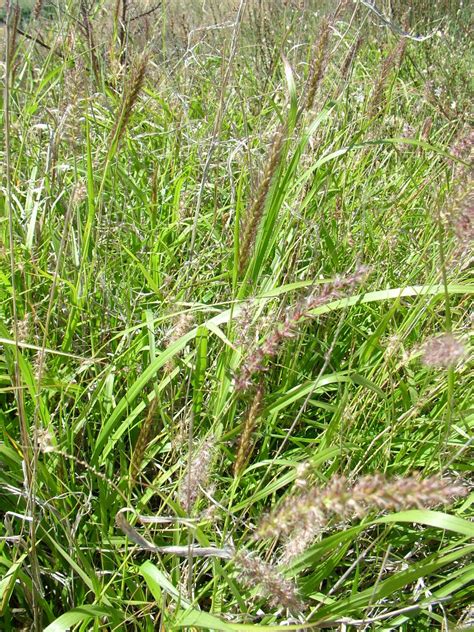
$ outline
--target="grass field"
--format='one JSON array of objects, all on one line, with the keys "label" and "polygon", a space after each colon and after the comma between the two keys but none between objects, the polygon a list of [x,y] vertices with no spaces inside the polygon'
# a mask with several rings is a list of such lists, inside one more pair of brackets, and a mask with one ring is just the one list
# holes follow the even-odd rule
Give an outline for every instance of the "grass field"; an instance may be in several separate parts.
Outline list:
[{"label": "grass field", "polygon": [[0,629],[10,630],[218,630],[238,632],[321,629],[430,631],[474,629],[473,386],[471,365],[473,196],[472,15],[466,2],[240,0],[221,2],[66,0],[62,2],[4,3],[2,17],[2,209],[0,261]]}]

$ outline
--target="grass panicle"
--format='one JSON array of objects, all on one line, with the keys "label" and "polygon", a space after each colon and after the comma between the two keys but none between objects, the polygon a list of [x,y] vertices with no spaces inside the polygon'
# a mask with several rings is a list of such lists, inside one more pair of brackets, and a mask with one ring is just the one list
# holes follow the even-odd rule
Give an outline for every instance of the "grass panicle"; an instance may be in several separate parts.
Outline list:
[{"label": "grass panicle", "polygon": [[310,72],[307,81],[304,108],[306,110],[311,110],[313,107],[317,91],[323,77],[327,61],[330,30],[331,25],[329,19],[325,17],[322,21],[319,32],[318,37],[313,49]]},{"label": "grass panicle", "polygon": [[37,20],[40,16],[44,4],[44,0],[36,0],[36,1],[33,8],[32,14],[35,20]]},{"label": "grass panicle", "polygon": [[[188,313],[184,313],[179,316],[176,323],[167,334],[165,340],[168,347],[178,340],[190,330],[194,322],[194,316]],[[168,360],[165,366],[165,372],[171,372],[175,366],[175,358]]]},{"label": "grass panicle", "polygon": [[[325,487],[314,486],[296,495],[291,495],[273,512],[263,518],[256,532],[256,538],[289,536],[300,537],[302,533],[306,534],[306,544],[325,528],[331,518],[346,520],[355,517],[363,517],[375,512],[398,511],[416,508],[428,508],[452,503],[454,499],[465,496],[468,492],[468,488],[447,478],[436,476],[423,479],[416,475],[394,479],[388,479],[382,474],[362,476],[356,483],[352,484],[343,476],[334,476]],[[296,528],[296,536],[291,534]]]},{"label": "grass panicle", "polygon": [[144,456],[149,443],[154,423],[155,412],[157,407],[157,397],[155,397],[149,405],[147,414],[141,425],[139,434],[132,453],[130,468],[130,474],[131,484],[133,485],[139,475]]},{"label": "grass panicle", "polygon": [[7,3],[11,6],[9,10],[7,6],[7,14],[9,21],[9,28],[7,33],[8,39],[9,61],[8,65],[10,74],[12,78],[16,67],[15,60],[17,50],[19,27],[21,15],[20,5],[17,2],[13,3],[12,0],[7,0]]},{"label": "grass panicle", "polygon": [[247,587],[251,589],[257,588],[258,592],[267,599],[271,606],[278,608],[283,607],[291,612],[299,614],[303,611],[305,607],[303,602],[299,596],[295,584],[290,580],[286,579],[276,567],[245,551],[239,551],[235,556],[233,560],[239,572],[239,580]]},{"label": "grass panicle", "polygon": [[429,142],[430,138],[430,136],[433,124],[433,119],[431,116],[427,116],[423,122],[423,125],[421,131],[420,138],[425,142]]},{"label": "grass panicle", "polygon": [[178,500],[187,513],[190,514],[201,493],[201,489],[208,485],[211,472],[211,467],[216,448],[216,442],[214,436],[209,436],[196,448],[191,457],[190,465],[186,474],[183,478],[178,493]]},{"label": "grass panicle", "polygon": [[381,64],[380,70],[375,82],[370,99],[368,110],[370,118],[375,118],[381,114],[385,104],[385,91],[391,74],[394,70],[398,70],[403,59],[406,47],[406,40],[401,38],[398,43],[386,57]]},{"label": "grass panicle", "polygon": [[470,190],[461,201],[455,221],[455,231],[459,241],[463,244],[467,246],[473,242],[474,238],[474,191]]},{"label": "grass panicle", "polygon": [[270,187],[273,178],[279,166],[284,144],[286,128],[283,124],[275,134],[268,157],[267,163],[258,186],[255,198],[244,219],[239,256],[239,267],[241,275],[245,271],[253,251],[257,235],[258,229],[262,220],[265,208],[265,203]]},{"label": "grass panicle", "polygon": [[299,322],[310,316],[312,310],[340,297],[346,292],[362,282],[367,276],[366,268],[361,268],[352,275],[337,278],[331,283],[326,284],[322,287],[317,287],[315,291],[311,293],[294,306],[289,308],[282,322],[276,324],[273,332],[265,339],[261,345],[249,351],[235,378],[235,389],[242,392],[252,386],[252,380],[255,374],[266,370],[266,361],[274,357],[278,352],[283,342],[296,336]]},{"label": "grass panicle", "polygon": [[131,66],[125,85],[121,103],[110,137],[118,143],[123,135],[126,129],[134,107],[138,99],[145,80],[149,56],[146,51],[135,57]]},{"label": "grass panicle", "polygon": [[352,45],[347,54],[345,58],[341,67],[341,75],[343,79],[347,79],[353,65],[358,54],[361,49],[364,42],[364,38],[362,34],[360,34]]},{"label": "grass panicle", "polygon": [[467,133],[465,133],[458,138],[451,148],[451,154],[459,160],[467,162],[472,166],[474,162],[474,130],[470,129]]},{"label": "grass panicle", "polygon": [[101,86],[101,67],[97,51],[96,36],[90,14],[92,8],[88,3],[83,0],[80,1],[80,17],[77,24],[82,34],[86,41],[88,49],[90,64],[96,85]]},{"label": "grass panicle", "polygon": [[252,445],[252,439],[259,417],[261,413],[264,395],[264,388],[262,384],[258,384],[257,388],[251,404],[246,414],[241,434],[239,438],[237,453],[234,465],[234,475],[239,476],[246,464]]},{"label": "grass panicle", "polygon": [[426,342],[423,347],[423,354],[422,359],[424,364],[429,367],[440,368],[445,368],[459,363],[466,355],[466,350],[463,344],[451,334],[447,333],[431,339]]}]

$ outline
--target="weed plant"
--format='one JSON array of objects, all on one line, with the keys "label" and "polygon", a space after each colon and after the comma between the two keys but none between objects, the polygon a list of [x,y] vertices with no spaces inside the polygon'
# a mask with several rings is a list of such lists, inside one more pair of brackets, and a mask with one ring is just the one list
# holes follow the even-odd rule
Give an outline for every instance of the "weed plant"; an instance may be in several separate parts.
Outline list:
[{"label": "weed plant", "polygon": [[205,2],[101,0],[18,3],[7,0],[2,13],[2,161],[0,311],[0,617],[2,630],[220,630],[238,632],[317,629],[430,631],[472,629],[473,624],[473,396],[470,350],[472,323],[473,151],[470,16],[468,2],[242,0]]}]

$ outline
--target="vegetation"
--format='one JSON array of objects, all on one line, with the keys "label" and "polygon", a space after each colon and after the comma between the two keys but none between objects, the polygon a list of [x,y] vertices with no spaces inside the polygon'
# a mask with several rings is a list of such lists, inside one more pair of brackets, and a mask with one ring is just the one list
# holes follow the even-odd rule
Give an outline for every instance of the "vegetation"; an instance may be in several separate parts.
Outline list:
[{"label": "vegetation", "polygon": [[474,289],[470,270],[473,224],[470,13],[468,3],[444,1],[341,2],[252,0],[195,2],[76,0],[57,3],[37,1],[20,9],[13,0],[5,4],[3,31],[3,179],[0,293],[0,511],[0,613],[2,630],[215,630],[250,632],[262,629],[461,630],[474,625],[473,601],[472,374],[469,362],[470,302]]}]

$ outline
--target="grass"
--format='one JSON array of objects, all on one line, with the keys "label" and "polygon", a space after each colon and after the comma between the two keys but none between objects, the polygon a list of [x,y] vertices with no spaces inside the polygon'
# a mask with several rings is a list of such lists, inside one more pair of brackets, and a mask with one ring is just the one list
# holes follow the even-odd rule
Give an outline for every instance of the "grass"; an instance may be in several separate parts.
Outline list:
[{"label": "grass", "polygon": [[469,241],[472,237],[472,150],[469,9],[452,2],[414,2],[408,15],[403,1],[378,6],[389,26],[365,3],[232,2],[179,4],[40,2],[34,15],[4,10],[3,177],[0,295],[0,509],[0,615],[2,630],[259,630],[295,629],[454,630],[473,626],[472,372],[469,357],[472,293]]}]

